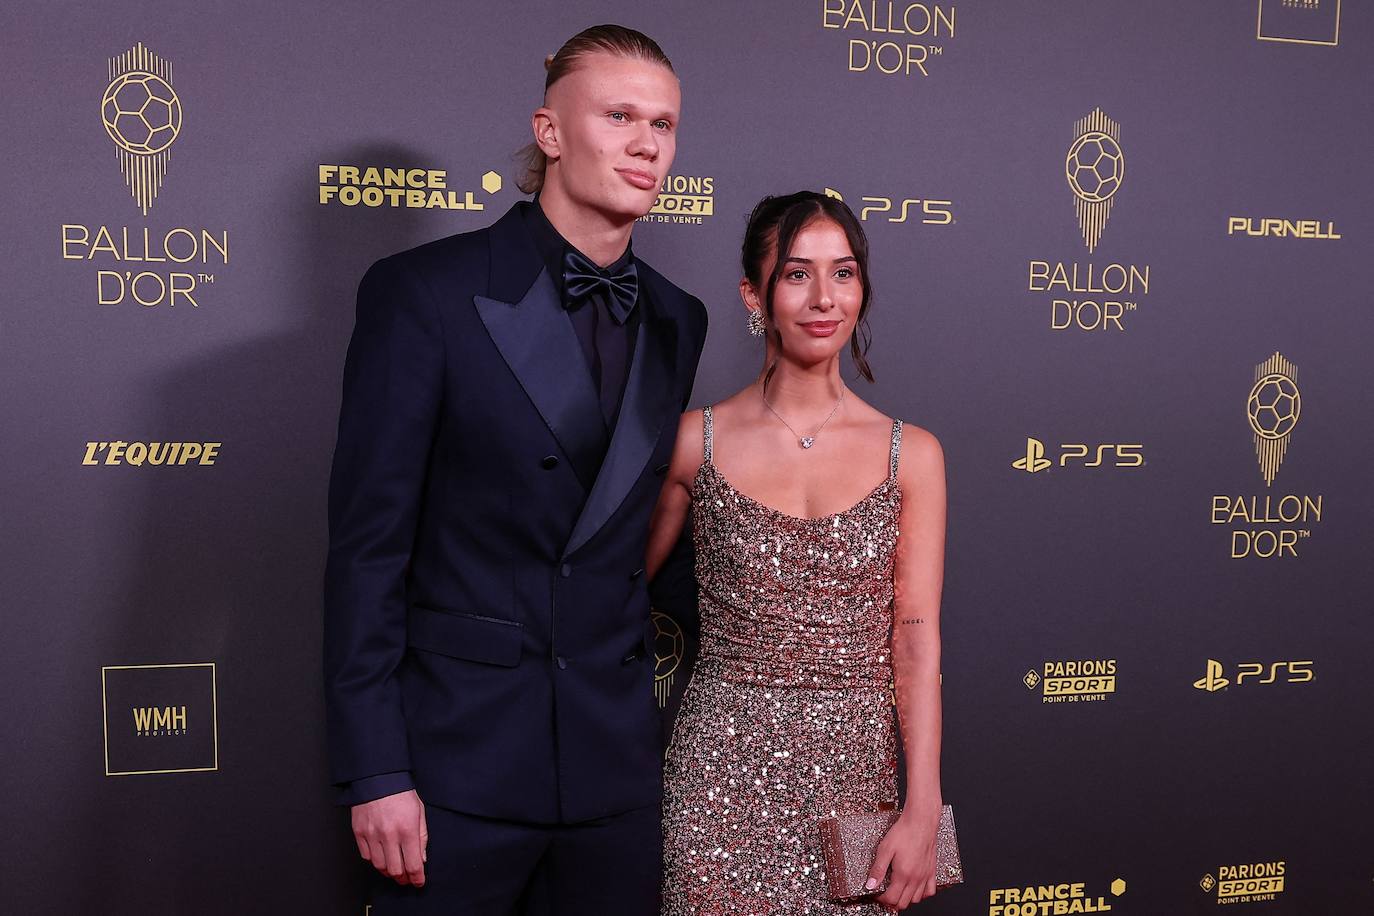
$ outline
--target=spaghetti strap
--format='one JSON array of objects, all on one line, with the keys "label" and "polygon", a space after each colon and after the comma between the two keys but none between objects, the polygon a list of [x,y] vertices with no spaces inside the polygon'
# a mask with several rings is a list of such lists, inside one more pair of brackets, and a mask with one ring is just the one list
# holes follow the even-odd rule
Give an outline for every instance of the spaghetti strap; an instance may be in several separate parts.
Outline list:
[{"label": "spaghetti strap", "polygon": [[711,465],[713,454],[713,428],[712,407],[708,405],[703,408],[702,416],[703,424],[703,456],[706,463]]},{"label": "spaghetti strap", "polygon": [[901,445],[903,424],[899,418],[893,421],[891,433],[890,470],[890,478],[894,478],[897,474]]}]

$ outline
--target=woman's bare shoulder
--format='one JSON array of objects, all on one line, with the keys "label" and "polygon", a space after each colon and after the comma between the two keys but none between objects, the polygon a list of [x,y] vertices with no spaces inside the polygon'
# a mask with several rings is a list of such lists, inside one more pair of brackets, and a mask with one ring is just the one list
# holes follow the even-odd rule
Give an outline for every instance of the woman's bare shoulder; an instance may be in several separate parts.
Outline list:
[{"label": "woman's bare shoulder", "polygon": [[679,420],[674,456],[685,449],[701,455],[704,441],[703,423],[704,410],[699,408],[689,410],[682,414]]},{"label": "woman's bare shoulder", "polygon": [[915,482],[923,479],[928,480],[933,474],[943,480],[944,457],[942,445],[936,436],[927,429],[903,419],[901,445],[898,469],[899,480]]}]

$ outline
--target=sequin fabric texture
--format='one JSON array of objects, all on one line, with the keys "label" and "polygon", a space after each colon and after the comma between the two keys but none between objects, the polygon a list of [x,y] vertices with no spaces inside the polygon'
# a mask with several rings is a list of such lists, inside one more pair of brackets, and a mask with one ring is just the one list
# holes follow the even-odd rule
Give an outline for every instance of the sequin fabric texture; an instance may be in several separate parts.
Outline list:
[{"label": "sequin fabric texture", "polygon": [[896,741],[891,702],[890,624],[901,493],[895,474],[901,438],[901,421],[893,422],[889,477],[850,509],[809,520],[781,513],[738,492],[712,463],[713,431],[709,407],[704,413],[705,458],[692,487],[693,530],[700,595],[701,639],[698,660],[675,723],[665,773],[664,827],[665,849],[664,916],[773,916],[777,914],[885,914],[872,900],[840,905],[828,900],[817,819],[830,813],[868,809],[896,798]]}]

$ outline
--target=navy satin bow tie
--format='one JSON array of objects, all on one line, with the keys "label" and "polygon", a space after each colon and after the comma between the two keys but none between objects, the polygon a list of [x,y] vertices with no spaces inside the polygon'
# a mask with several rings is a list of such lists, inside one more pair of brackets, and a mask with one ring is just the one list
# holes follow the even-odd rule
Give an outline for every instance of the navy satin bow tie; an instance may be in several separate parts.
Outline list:
[{"label": "navy satin bow tie", "polygon": [[605,300],[612,319],[618,324],[624,324],[636,304],[638,287],[637,269],[633,258],[616,274],[606,274],[593,263],[575,250],[567,250],[563,260],[563,273],[566,307],[570,311],[576,310],[594,294],[600,294]]}]

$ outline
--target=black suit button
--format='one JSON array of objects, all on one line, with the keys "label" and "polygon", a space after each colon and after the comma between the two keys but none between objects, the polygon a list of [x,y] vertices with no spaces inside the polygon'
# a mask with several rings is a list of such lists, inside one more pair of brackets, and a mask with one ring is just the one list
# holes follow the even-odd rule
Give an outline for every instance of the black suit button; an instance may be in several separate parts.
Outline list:
[{"label": "black suit button", "polygon": [[629,576],[630,580],[634,580],[640,577],[645,571],[642,567],[633,572]]},{"label": "black suit button", "polygon": [[546,470],[552,470],[559,464],[559,460],[555,455],[550,455],[543,458],[541,462],[541,467]]},{"label": "black suit button", "polygon": [[556,656],[556,664],[560,670],[565,670],[567,667],[567,660],[561,656]]},{"label": "black suit button", "polygon": [[560,575],[565,578],[571,577],[572,571],[572,565],[564,563],[560,570]]}]

